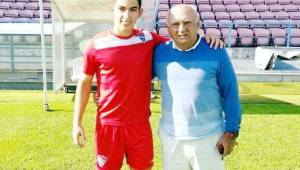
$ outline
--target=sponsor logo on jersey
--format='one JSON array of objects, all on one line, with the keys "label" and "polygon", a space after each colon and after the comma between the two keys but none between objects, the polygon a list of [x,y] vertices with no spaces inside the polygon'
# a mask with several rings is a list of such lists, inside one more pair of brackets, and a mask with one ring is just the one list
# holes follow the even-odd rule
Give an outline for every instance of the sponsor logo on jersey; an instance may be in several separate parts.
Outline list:
[{"label": "sponsor logo on jersey", "polygon": [[144,43],[146,39],[144,33],[142,32],[137,35]]}]

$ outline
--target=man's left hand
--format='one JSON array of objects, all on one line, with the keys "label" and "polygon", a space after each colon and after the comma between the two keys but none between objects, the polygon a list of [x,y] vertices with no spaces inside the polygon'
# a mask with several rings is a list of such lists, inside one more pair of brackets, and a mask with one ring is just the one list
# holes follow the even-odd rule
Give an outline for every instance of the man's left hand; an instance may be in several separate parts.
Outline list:
[{"label": "man's left hand", "polygon": [[213,35],[209,34],[205,34],[204,37],[206,41],[206,42],[210,44],[210,48],[214,47],[216,50],[218,47],[221,48],[225,47],[225,45],[223,41],[219,38]]},{"label": "man's left hand", "polygon": [[223,158],[228,155],[233,151],[234,146],[236,142],[235,143],[235,138],[230,137],[230,136],[225,133],[224,133],[222,137],[221,137],[216,145],[216,146],[220,152],[221,149],[224,152],[222,153],[221,153]]}]

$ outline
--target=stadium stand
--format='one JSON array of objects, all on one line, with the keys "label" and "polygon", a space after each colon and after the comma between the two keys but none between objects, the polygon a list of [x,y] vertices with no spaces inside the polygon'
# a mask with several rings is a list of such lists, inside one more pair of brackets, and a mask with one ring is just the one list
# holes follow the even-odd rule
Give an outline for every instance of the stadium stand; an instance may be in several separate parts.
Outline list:
[{"label": "stadium stand", "polygon": [[[240,1],[232,0],[182,0],[184,1],[176,0],[165,0],[158,3],[158,16],[156,20],[158,24],[156,27],[158,32],[163,35],[167,35],[165,30],[166,24],[165,25],[166,12],[172,5],[182,3],[194,5],[199,13],[201,21],[200,29],[204,30],[205,33],[211,33],[223,39],[229,45],[240,47],[272,46],[292,46],[296,47],[300,45],[299,37],[298,33],[300,29],[300,0],[238,0]],[[233,35],[224,32],[225,28],[233,30],[229,31],[235,35]],[[230,35],[232,42],[229,44],[227,40]]]},{"label": "stadium stand", "polygon": [[[6,88],[17,89],[30,89],[41,88],[42,76],[42,67],[40,53],[39,16],[39,0],[0,0],[0,73],[0,87],[6,89]],[[47,30],[46,41],[46,60],[47,64],[48,86],[52,87],[52,41],[51,34]],[[43,0],[44,12],[44,22],[48,24],[46,27],[48,28],[52,17],[50,0]]]},{"label": "stadium stand", "polygon": [[[300,81],[300,60],[294,59],[292,60],[279,60],[280,56],[284,56],[290,59],[292,55],[300,57],[300,0],[188,0],[183,0],[182,3],[193,5],[199,14],[200,18],[200,32],[208,34],[212,34],[222,39],[229,48],[227,50],[231,57],[232,62],[238,77],[239,81]],[[179,3],[179,1],[169,0],[158,0],[157,6],[156,29],[159,34],[169,37],[166,26],[166,14],[167,8]],[[161,13],[163,11],[163,18]]]},{"label": "stadium stand", "polygon": [[[233,48],[228,48],[234,67],[237,71],[239,80],[244,81],[300,81],[300,74],[294,75],[295,70],[299,72],[300,68],[300,61],[287,61],[277,62],[274,65],[270,64],[268,68],[282,69],[277,72],[259,72],[255,65],[255,52],[257,47],[265,47],[270,51],[265,53],[271,54],[275,51],[285,55],[289,52],[300,52],[293,47],[300,47],[300,0],[144,0],[143,5],[144,11],[142,19],[142,24],[145,29],[152,31],[155,29],[161,35],[168,36],[166,21],[167,12],[173,5],[184,3],[192,5],[198,12],[201,19],[201,23],[199,31],[200,34],[208,33],[213,34],[221,38],[227,45]],[[0,0],[0,88],[4,88],[9,87],[4,83],[7,83],[14,88],[18,88],[17,82],[42,82],[42,68],[40,54],[39,15],[39,7],[38,0]],[[96,24],[87,23],[83,26],[64,30],[68,33],[64,35],[57,34],[57,39],[65,39],[64,50],[60,49],[55,51],[65,51],[65,58],[58,61],[53,61],[52,30],[48,31],[46,38],[46,47],[47,69],[49,83],[54,79],[52,67],[64,62],[65,66],[56,71],[60,74],[64,71],[66,76],[61,80],[72,83],[76,78],[76,61],[81,62],[78,45],[83,38],[88,38],[94,33],[107,27]],[[52,28],[51,24],[52,14],[55,16],[55,8],[51,9],[50,0],[44,0],[44,17],[48,27]],[[6,25],[8,31],[3,31],[3,25]],[[79,38],[75,36],[76,31],[79,31],[79,37],[84,36]],[[16,24],[11,27],[8,26],[11,24]],[[241,73],[246,76],[240,77]],[[256,76],[262,74],[261,78]],[[10,32],[9,30],[19,30]],[[275,73],[275,78],[271,78]],[[288,75],[286,78],[282,75]],[[58,27],[60,23],[56,25]]]},{"label": "stadium stand", "polygon": [[[35,23],[39,22],[39,4],[38,0],[0,0],[0,23]],[[44,8],[44,13],[45,23],[51,23],[51,7],[50,0],[44,0],[43,6]]]}]

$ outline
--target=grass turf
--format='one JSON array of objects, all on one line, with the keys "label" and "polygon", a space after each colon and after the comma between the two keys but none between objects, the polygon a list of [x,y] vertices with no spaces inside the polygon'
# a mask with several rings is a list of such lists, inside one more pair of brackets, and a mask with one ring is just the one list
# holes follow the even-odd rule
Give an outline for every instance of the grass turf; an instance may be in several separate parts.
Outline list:
[{"label": "grass turf", "polygon": [[[83,150],[73,146],[71,136],[73,109],[72,94],[58,93],[60,94],[49,94],[49,101],[52,112],[42,112],[43,107],[42,103],[43,95],[41,91],[0,91],[0,169],[89,169],[93,169],[94,161],[93,136],[95,117],[95,107],[93,103],[89,103],[87,110],[84,117],[84,126],[87,132],[88,140],[87,146]],[[231,170],[300,170],[300,103],[300,83],[240,83],[240,90],[243,109],[243,118],[242,127],[239,139],[239,144],[231,155],[225,159],[226,163],[226,169]],[[159,142],[156,131],[160,114],[160,99],[155,99],[152,103],[151,107],[153,112],[151,119],[153,129],[155,150],[155,165],[153,169],[157,170],[161,169],[161,159],[160,155]],[[125,167],[122,169],[129,169]]]}]

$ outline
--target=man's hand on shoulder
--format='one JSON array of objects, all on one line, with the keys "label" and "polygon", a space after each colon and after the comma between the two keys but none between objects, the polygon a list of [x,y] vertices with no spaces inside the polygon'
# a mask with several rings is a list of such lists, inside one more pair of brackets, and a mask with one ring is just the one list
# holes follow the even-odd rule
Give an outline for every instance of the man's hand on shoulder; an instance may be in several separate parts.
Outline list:
[{"label": "man's hand on shoulder", "polygon": [[210,44],[210,48],[214,47],[215,49],[220,48],[226,47],[225,46],[225,45],[223,41],[219,38],[211,34],[205,34],[204,37],[206,41],[206,42]]}]

